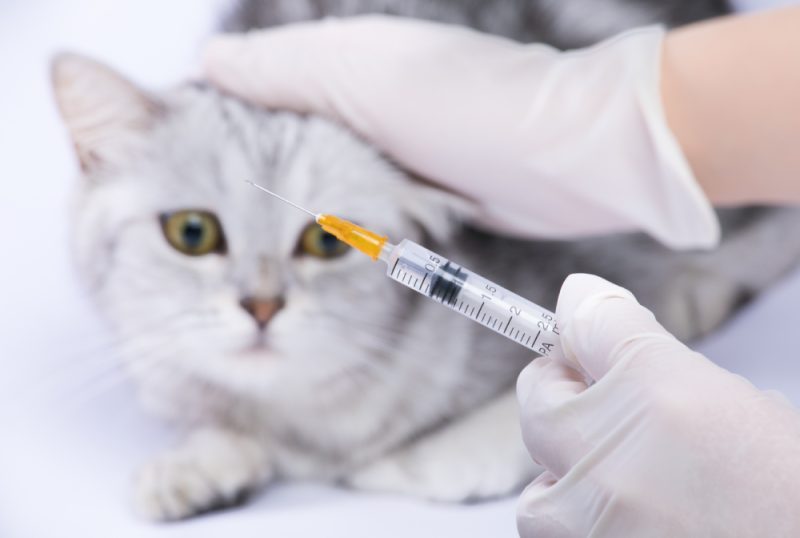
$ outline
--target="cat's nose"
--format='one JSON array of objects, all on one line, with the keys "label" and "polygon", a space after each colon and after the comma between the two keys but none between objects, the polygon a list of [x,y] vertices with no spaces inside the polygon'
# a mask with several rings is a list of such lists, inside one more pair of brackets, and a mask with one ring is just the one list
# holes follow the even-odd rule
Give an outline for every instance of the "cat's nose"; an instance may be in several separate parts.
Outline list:
[{"label": "cat's nose", "polygon": [[274,315],[284,306],[285,302],[282,297],[266,299],[248,296],[241,299],[240,304],[244,310],[248,312],[257,323],[259,330],[263,330]]}]

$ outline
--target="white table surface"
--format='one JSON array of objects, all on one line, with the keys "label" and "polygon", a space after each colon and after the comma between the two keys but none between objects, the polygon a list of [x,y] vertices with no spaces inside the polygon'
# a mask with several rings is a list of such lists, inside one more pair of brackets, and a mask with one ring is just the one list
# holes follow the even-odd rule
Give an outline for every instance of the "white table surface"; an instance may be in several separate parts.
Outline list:
[{"label": "white table surface", "polygon": [[[75,163],[53,105],[47,78],[47,59],[56,50],[68,49],[87,53],[111,63],[145,85],[162,86],[183,78],[196,64],[197,45],[212,27],[220,0],[187,0],[122,2],[81,0],[4,0],[0,5],[0,300],[0,538],[37,537],[260,536],[514,536],[514,499],[469,505],[438,505],[407,498],[361,494],[313,484],[277,486],[263,493],[244,508],[218,513],[180,524],[152,525],[134,519],[127,503],[130,473],[136,466],[173,439],[174,434],[138,409],[131,386],[114,370],[109,338],[77,283],[68,258],[66,209]],[[796,403],[800,402],[800,367],[796,353],[800,339],[794,320],[800,299],[800,276],[798,272],[774,287],[699,348],[725,367],[745,375],[760,387],[780,390]],[[749,2],[744,7],[785,2]]]}]

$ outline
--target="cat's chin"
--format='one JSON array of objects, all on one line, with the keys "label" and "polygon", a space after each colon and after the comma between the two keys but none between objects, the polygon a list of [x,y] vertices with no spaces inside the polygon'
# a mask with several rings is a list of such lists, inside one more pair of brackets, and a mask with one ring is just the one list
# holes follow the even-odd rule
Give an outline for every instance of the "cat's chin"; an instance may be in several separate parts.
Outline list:
[{"label": "cat's chin", "polygon": [[273,348],[270,347],[269,344],[262,340],[257,340],[253,342],[239,349],[239,350],[232,354],[236,359],[251,360],[274,360],[278,359],[278,355]]},{"label": "cat's chin", "polygon": [[252,360],[275,360],[279,358],[279,354],[276,350],[274,345],[270,342],[270,338],[263,332],[259,331],[247,335],[236,343],[232,342],[226,354],[231,356],[233,359]]}]

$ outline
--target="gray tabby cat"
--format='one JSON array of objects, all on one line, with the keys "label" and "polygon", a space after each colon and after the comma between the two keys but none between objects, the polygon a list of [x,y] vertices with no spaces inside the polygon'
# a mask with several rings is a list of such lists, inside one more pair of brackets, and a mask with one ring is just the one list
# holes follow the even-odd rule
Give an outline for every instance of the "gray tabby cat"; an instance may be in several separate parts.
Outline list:
[{"label": "gray tabby cat", "polygon": [[[253,190],[243,179],[255,180],[304,205],[341,215],[393,237],[416,240],[543,305],[553,306],[560,283],[570,271],[595,272],[632,289],[676,334],[689,339],[716,327],[743,301],[789,269],[800,255],[800,236],[791,233],[800,223],[798,212],[754,209],[725,215],[725,241],[715,253],[672,254],[638,234],[567,243],[514,241],[474,231],[459,223],[471,213],[467,201],[413,181],[351,133],[320,118],[256,109],[202,85],[187,85],[158,95],[141,90],[105,66],[74,55],[62,55],[53,62],[54,92],[83,169],[73,230],[77,262],[98,306],[121,336],[120,353],[147,406],[188,430],[184,442],[155,458],[138,475],[135,490],[137,509],[149,519],[176,519],[240,501],[248,493],[278,479],[310,478],[341,482],[358,488],[404,493],[444,501],[487,498],[515,491],[538,473],[520,442],[512,382],[531,356],[526,350],[385,279],[380,268],[332,240],[303,214]],[[543,39],[563,45],[582,44],[630,26],[661,20],[676,23],[721,12],[725,6],[715,1],[629,2],[575,0],[547,1],[276,1],[242,6],[249,24],[263,25],[321,15],[377,10],[454,21],[522,39]]]}]

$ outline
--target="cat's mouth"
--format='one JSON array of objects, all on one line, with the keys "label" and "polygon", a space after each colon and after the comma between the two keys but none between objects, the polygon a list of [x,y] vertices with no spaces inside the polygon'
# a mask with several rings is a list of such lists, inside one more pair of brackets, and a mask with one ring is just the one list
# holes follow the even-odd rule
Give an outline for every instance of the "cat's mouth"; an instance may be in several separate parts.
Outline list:
[{"label": "cat's mouth", "polygon": [[247,357],[273,355],[272,351],[269,345],[266,335],[262,330],[257,333],[250,343],[241,348],[237,355]]}]

